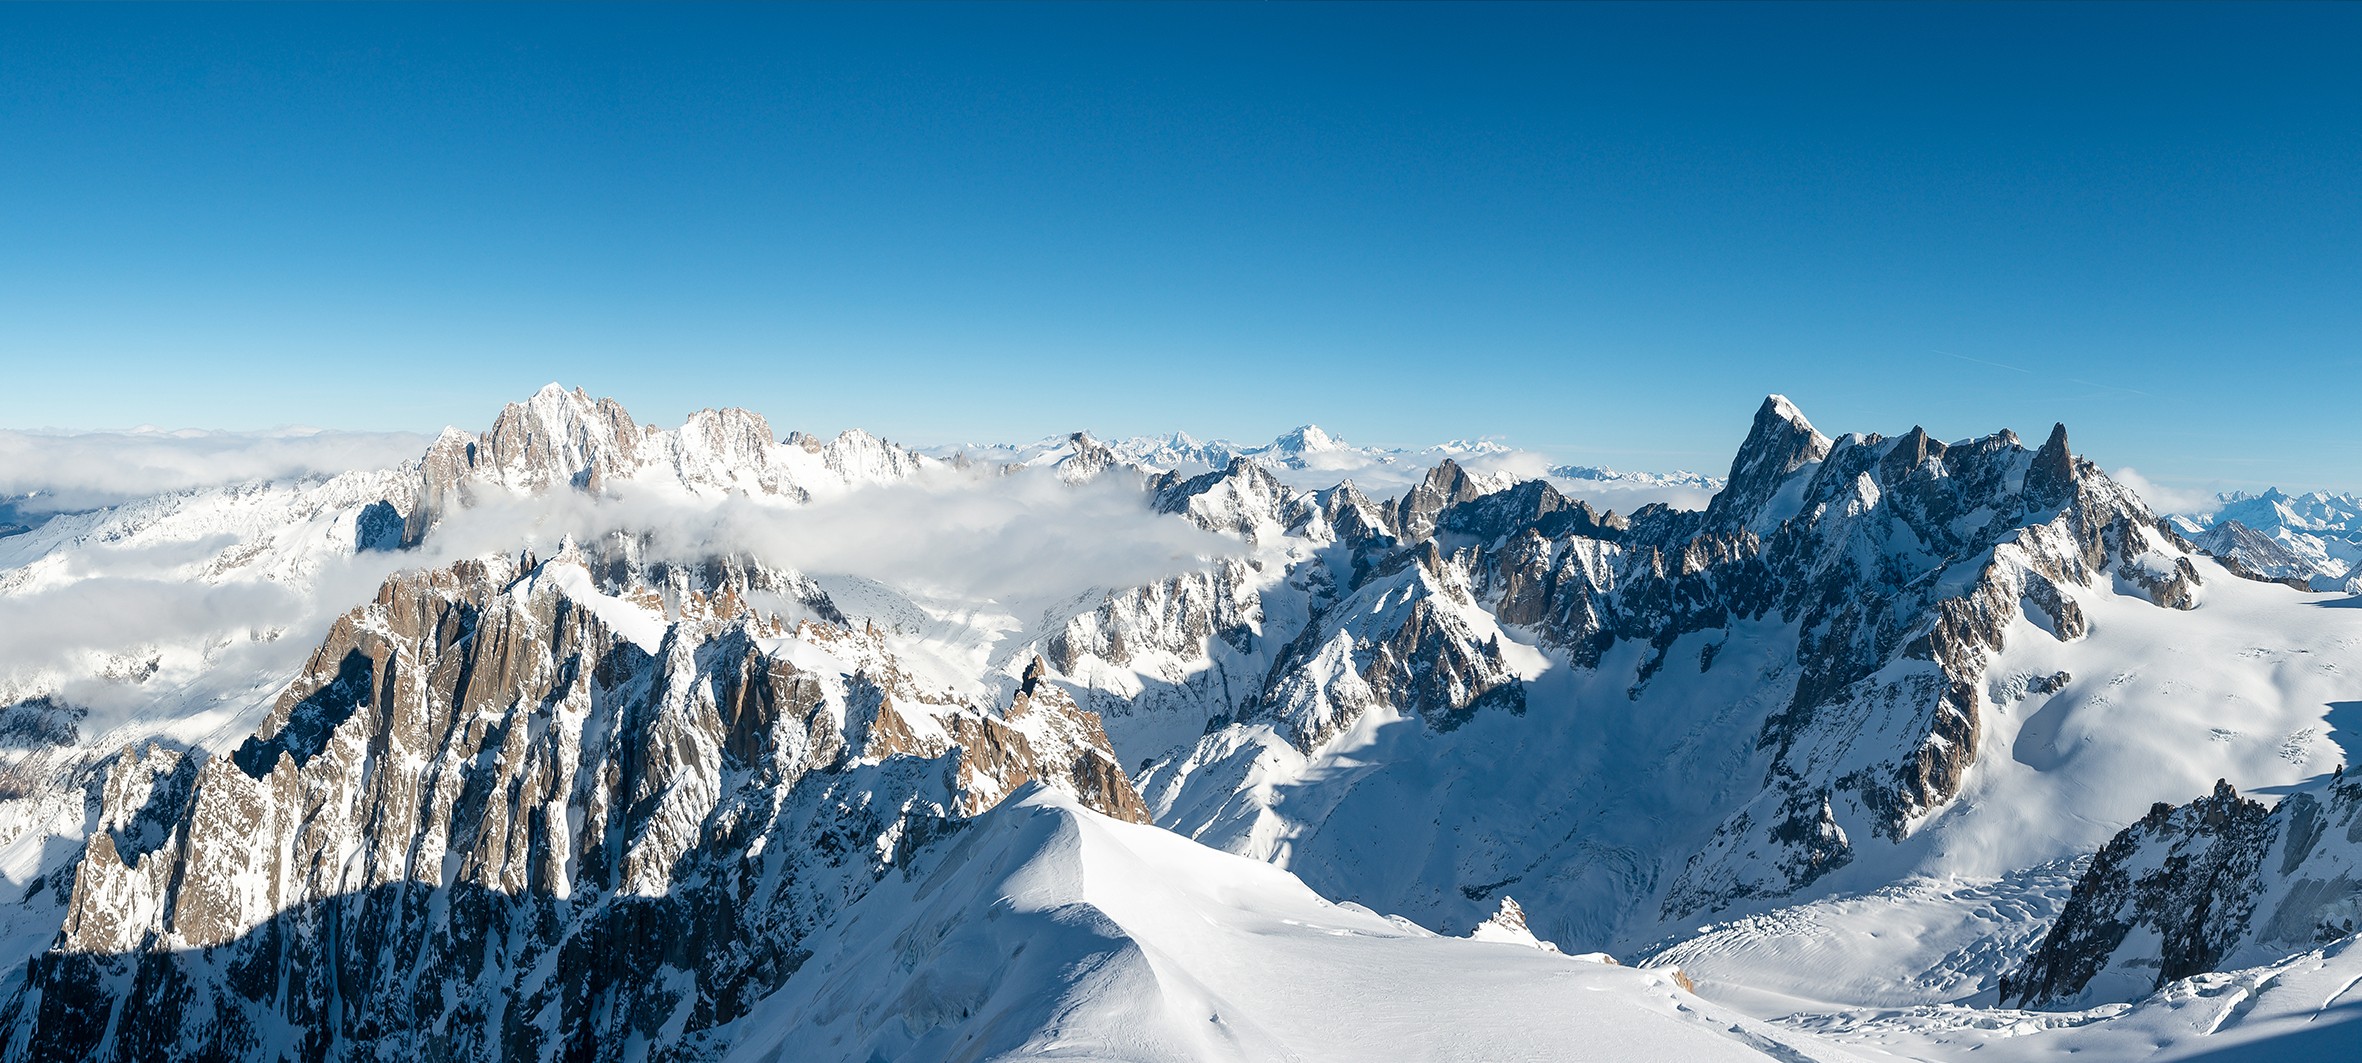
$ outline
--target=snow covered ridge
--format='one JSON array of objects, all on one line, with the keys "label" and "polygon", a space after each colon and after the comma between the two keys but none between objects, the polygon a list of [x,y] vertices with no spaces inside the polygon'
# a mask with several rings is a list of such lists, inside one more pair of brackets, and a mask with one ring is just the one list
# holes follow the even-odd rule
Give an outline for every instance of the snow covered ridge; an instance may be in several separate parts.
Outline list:
[{"label": "snow covered ridge", "polygon": [[1677,986],[1677,971],[1631,968],[1535,947],[1532,937],[1489,925],[1473,939],[1444,938],[1353,904],[1332,904],[1278,868],[1209,850],[1166,832],[1110,821],[1053,792],[1035,790],[986,814],[922,876],[882,884],[815,940],[805,970],[735,1029],[731,1062],[1078,1058],[1211,1063],[1230,1061],[1500,1060],[1841,1061],[1860,1057],[1698,999]]}]

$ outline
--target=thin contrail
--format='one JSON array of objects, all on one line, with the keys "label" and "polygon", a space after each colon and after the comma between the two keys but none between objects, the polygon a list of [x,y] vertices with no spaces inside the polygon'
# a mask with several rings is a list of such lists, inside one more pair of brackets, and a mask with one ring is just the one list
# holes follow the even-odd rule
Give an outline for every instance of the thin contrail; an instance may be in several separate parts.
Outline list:
[{"label": "thin contrail", "polygon": [[1954,354],[1946,351],[1930,349],[1934,353],[1966,362],[2010,370],[2034,376],[2033,371],[2016,366],[1992,361]]}]

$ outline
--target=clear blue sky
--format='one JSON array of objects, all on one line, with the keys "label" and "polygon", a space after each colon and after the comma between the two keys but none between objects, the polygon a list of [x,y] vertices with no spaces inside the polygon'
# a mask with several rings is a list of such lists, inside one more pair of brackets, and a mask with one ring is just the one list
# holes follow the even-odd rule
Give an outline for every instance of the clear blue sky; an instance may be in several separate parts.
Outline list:
[{"label": "clear blue sky", "polygon": [[785,429],[860,426],[914,442],[1171,429],[1252,439],[1310,420],[1372,444],[1484,435],[1574,458],[1645,468],[1721,466],[1764,392],[1789,393],[1827,430],[2039,433],[2064,418],[2086,454],[2170,482],[2362,487],[2362,5],[2170,5],[860,7],[10,6],[0,21],[0,426],[481,427],[502,402],[556,379],[620,398],[644,420],[670,422],[699,405],[749,405]]}]

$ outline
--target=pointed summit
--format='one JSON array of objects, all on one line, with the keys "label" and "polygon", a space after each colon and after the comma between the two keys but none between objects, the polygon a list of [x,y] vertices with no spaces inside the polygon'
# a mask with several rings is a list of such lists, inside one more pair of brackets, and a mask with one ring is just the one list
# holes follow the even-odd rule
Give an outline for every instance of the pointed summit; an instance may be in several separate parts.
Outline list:
[{"label": "pointed summit", "polygon": [[1735,457],[1725,486],[1707,507],[1707,526],[1728,529],[1752,524],[1789,476],[1805,466],[1826,459],[1832,445],[1784,395],[1772,394],[1759,407],[1748,435]]},{"label": "pointed summit", "polygon": [[1416,542],[1432,534],[1440,513],[1452,505],[1479,497],[1481,491],[1460,466],[1449,457],[1428,471],[1422,482],[1402,498],[1398,505],[1397,524],[1404,542]]},{"label": "pointed summit", "polygon": [[1094,480],[1108,469],[1122,464],[1122,458],[1111,448],[1085,431],[1076,431],[1067,438],[1071,452],[1056,463],[1060,480],[1070,484],[1078,484]]},{"label": "pointed summit", "polygon": [[2063,423],[2055,423],[2047,440],[2036,452],[2025,478],[2025,493],[2030,500],[2040,506],[2055,506],[2063,504],[2074,495],[2075,466],[2068,442],[2067,431]]}]

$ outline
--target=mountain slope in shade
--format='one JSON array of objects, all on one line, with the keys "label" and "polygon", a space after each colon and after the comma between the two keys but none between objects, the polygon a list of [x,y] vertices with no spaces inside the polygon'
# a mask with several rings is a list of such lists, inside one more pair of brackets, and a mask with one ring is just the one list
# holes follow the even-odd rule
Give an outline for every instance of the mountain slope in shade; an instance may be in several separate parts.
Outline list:
[{"label": "mountain slope in shade", "polygon": [[1166,832],[1109,820],[1058,794],[1036,790],[1002,805],[947,842],[934,869],[882,883],[816,940],[806,969],[737,1025],[733,1063],[911,1060],[1344,1061],[1395,1059],[1490,1061],[1838,1061],[1851,1055],[1718,1008],[1681,990],[1672,971],[1629,968],[1513,942],[1443,938],[1355,906],[1331,904],[1279,869],[1203,848]]}]

